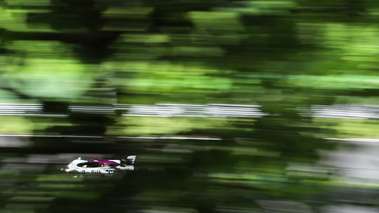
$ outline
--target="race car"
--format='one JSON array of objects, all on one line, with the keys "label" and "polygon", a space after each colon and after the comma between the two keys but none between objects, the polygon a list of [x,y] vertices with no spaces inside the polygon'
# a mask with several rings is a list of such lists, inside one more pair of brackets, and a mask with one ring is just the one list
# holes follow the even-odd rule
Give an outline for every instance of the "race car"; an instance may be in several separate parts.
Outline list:
[{"label": "race car", "polygon": [[111,160],[99,159],[95,158],[88,160],[84,160],[79,157],[71,162],[71,163],[61,169],[61,171],[65,172],[69,174],[74,174],[74,177],[82,176],[84,174],[95,174],[109,176],[117,175],[122,174],[126,171],[134,170],[134,163],[136,159],[136,155],[129,155],[125,161],[124,159],[118,160]]}]

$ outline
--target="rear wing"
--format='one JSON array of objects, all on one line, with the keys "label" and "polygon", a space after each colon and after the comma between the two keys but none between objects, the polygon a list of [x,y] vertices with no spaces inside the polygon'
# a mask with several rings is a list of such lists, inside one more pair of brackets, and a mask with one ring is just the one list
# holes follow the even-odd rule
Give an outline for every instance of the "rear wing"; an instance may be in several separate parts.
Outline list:
[{"label": "rear wing", "polygon": [[120,162],[122,164],[130,165],[134,165],[135,161],[137,156],[135,155],[131,155],[126,158],[128,159],[120,159],[122,160],[117,162]]},{"label": "rear wing", "polygon": [[132,165],[133,165],[135,161],[137,156],[135,155],[131,155],[127,157],[127,162],[131,164]]}]

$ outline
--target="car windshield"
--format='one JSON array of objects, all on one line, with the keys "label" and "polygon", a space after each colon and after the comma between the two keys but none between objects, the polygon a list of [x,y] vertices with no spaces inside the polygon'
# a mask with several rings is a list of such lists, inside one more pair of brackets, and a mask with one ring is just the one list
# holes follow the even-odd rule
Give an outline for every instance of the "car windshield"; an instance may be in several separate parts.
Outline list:
[{"label": "car windshield", "polygon": [[96,162],[87,162],[83,163],[80,163],[76,165],[79,167],[86,167],[91,168],[96,167],[100,167],[100,163]]}]

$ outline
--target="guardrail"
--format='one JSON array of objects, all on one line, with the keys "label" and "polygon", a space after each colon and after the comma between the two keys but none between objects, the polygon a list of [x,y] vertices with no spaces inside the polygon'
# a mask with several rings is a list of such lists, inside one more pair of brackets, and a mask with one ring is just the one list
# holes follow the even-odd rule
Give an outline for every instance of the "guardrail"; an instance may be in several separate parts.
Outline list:
[{"label": "guardrail", "polygon": [[[114,104],[112,105],[73,105],[69,106],[69,113],[103,114],[115,114],[116,112],[120,112],[122,116],[158,117],[222,117],[245,118],[258,118],[269,114],[262,111],[260,105],[244,105],[222,104],[193,105],[187,104],[157,104],[153,105],[133,104]],[[304,116],[338,118],[363,119],[379,119],[379,106],[375,105],[312,105],[308,113],[300,113]],[[50,116],[54,117],[63,116],[67,116],[70,114],[58,114],[44,113],[42,104],[8,104],[2,103],[0,106],[0,116]]]}]

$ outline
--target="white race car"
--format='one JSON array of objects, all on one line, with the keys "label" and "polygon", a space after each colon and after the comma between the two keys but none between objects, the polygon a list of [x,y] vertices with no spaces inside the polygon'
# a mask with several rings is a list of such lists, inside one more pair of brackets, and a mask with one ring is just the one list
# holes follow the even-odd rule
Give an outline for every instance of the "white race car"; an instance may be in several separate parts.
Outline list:
[{"label": "white race car", "polygon": [[135,154],[134,155],[128,156],[126,160],[123,159],[119,160],[112,160],[96,159],[96,158],[88,160],[84,160],[80,157],[74,160],[69,164],[61,169],[61,171],[71,174],[75,174],[74,178],[75,177],[85,174],[95,174],[111,176],[121,174],[126,171],[134,170],[134,163],[136,158]]}]

